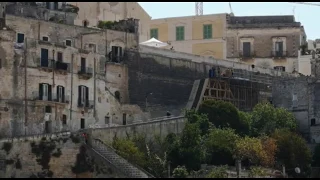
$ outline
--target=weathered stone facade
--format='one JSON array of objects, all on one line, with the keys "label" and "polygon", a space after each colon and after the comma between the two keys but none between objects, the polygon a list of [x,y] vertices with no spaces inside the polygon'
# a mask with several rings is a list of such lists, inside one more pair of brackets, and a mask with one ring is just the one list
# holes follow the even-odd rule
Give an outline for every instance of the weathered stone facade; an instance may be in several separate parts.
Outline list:
[{"label": "weathered stone facade", "polygon": [[[77,130],[81,128],[88,128],[90,124],[98,124],[102,126],[106,124],[123,124],[122,118],[130,117],[127,123],[132,123],[136,113],[142,114],[138,107],[125,105],[125,116],[122,112],[122,105],[128,100],[128,93],[126,89],[128,85],[127,66],[112,62],[109,56],[113,46],[121,47],[119,61],[123,55],[125,48],[135,48],[137,44],[136,34],[110,30],[100,30],[33,19],[16,16],[6,15],[6,28],[1,31],[0,43],[1,61],[0,71],[1,79],[0,95],[1,99],[1,132],[6,136],[13,136],[29,134],[37,134],[45,132],[56,132],[70,130]],[[51,90],[51,100],[45,101],[40,98],[40,83],[47,83]],[[79,85],[86,86],[88,90],[85,107],[80,107],[78,89]],[[57,102],[58,96],[58,87],[63,87],[63,101]],[[47,61],[45,65],[41,61],[41,52],[46,50]],[[17,43],[22,33],[24,37],[23,43]],[[59,59],[64,68],[58,68],[57,63]],[[86,59],[81,70],[81,58]],[[140,121],[142,116],[138,116]]]},{"label": "weathered stone facade", "polygon": [[[230,16],[228,20],[227,37],[227,59],[254,65],[266,68],[277,69],[280,71],[293,72],[294,70],[298,71],[299,66],[298,57],[300,46],[306,43],[306,35],[303,27],[300,23],[295,21],[293,16],[250,16],[240,17]],[[277,54],[275,42],[283,42],[283,47],[281,53]],[[243,43],[250,43],[249,53],[243,54]]]}]

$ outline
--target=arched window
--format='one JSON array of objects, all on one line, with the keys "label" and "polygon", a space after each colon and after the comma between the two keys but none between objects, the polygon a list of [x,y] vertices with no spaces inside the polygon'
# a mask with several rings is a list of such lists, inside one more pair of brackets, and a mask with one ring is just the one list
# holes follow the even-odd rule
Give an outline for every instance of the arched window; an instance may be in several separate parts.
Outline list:
[{"label": "arched window", "polygon": [[116,91],[115,94],[116,100],[117,98],[120,102],[120,92],[118,91]]}]

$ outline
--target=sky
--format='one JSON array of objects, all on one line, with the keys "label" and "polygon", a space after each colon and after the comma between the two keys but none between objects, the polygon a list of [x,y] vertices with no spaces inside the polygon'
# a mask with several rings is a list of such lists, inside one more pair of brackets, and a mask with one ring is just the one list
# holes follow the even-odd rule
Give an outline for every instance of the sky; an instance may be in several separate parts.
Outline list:
[{"label": "sky", "polygon": [[[307,39],[315,39],[320,38],[320,23],[316,17],[320,17],[320,3],[318,2],[319,6],[307,5],[293,3],[283,2],[231,2],[232,9],[235,16],[246,16],[269,15],[295,15],[295,20],[301,22],[305,29],[307,35]],[[186,16],[190,16],[195,15],[195,2],[138,2],[153,19],[171,17]],[[230,13],[229,2],[203,2],[203,14]]]}]

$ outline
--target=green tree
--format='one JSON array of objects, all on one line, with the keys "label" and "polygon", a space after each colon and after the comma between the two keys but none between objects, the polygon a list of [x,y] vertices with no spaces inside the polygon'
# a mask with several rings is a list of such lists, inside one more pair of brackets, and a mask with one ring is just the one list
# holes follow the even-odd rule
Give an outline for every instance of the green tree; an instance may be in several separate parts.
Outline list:
[{"label": "green tree", "polygon": [[234,161],[232,156],[235,148],[235,143],[239,138],[239,137],[235,132],[234,130],[229,128],[223,129],[213,128],[215,129],[211,129],[205,141],[205,145],[207,153],[206,160],[207,158],[207,163],[215,165],[223,165],[227,164],[230,165],[234,165]]},{"label": "green tree", "polygon": [[184,167],[186,166],[179,166],[173,170],[173,177],[176,178],[186,178],[188,176],[188,172],[186,168]]},{"label": "green tree", "polygon": [[283,108],[277,108],[273,107],[270,103],[258,103],[254,108],[252,114],[252,120],[251,125],[252,135],[255,136],[264,135],[262,134],[268,135],[272,134],[274,132],[276,128],[280,127],[282,128],[286,128],[293,131],[297,129],[297,123],[293,114]]},{"label": "green tree", "polygon": [[188,171],[193,170],[199,170],[201,166],[201,164],[205,157],[205,151],[202,144],[201,130],[199,128],[197,124],[193,124],[187,123],[186,124],[181,136],[179,149],[180,155],[180,165],[185,165],[188,170]]},{"label": "green tree", "polygon": [[207,176],[207,178],[227,178],[228,176],[227,170],[227,166],[217,166],[219,167],[214,167]]},{"label": "green tree", "polygon": [[[287,170],[287,173],[292,176],[297,177],[308,177],[310,173],[311,167],[312,158],[311,153],[307,145],[307,143],[303,138],[287,129],[280,129],[275,131],[272,135],[272,136],[276,141],[278,149],[277,153],[276,154],[277,162],[281,164],[282,165],[284,164]],[[294,167],[295,168],[298,167],[301,169],[301,173],[297,175],[294,171]]]},{"label": "green tree", "polygon": [[242,128],[243,128],[240,135],[244,136],[245,135],[251,135],[251,118],[252,118],[251,114],[246,112],[238,111],[239,116],[241,124],[243,125]]},{"label": "green tree", "polygon": [[243,130],[246,129],[246,124],[243,123],[240,119],[238,111],[236,107],[232,104],[228,102],[212,100],[205,100],[200,106],[198,112],[201,114],[207,114],[209,120],[215,127],[222,128],[230,128],[235,129],[237,133],[244,133]]},{"label": "green tree", "polygon": [[139,149],[132,140],[128,139],[121,139],[115,138],[113,141],[112,145],[115,150],[116,150],[118,155],[119,155],[130,162],[138,165],[142,167],[144,167],[146,162],[145,161],[145,157],[144,153],[139,150]]},{"label": "green tree", "polygon": [[197,124],[201,131],[201,134],[202,136],[207,134],[209,130],[210,129],[214,126],[212,124],[209,120],[206,114],[200,114],[194,110],[189,110],[191,111],[186,111],[186,118],[187,118],[189,123],[193,124]]}]

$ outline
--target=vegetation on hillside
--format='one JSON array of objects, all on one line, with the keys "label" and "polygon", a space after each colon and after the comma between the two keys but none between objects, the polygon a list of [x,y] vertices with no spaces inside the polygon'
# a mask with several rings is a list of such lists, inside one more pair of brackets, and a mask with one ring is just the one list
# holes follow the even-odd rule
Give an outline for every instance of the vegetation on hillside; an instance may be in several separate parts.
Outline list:
[{"label": "vegetation on hillside", "polygon": [[[296,133],[297,125],[293,114],[281,108],[276,108],[267,103],[257,104],[251,113],[243,112],[240,111],[230,103],[226,102],[209,100],[204,102],[200,107],[198,111],[189,111],[185,113],[188,120],[181,134],[169,134],[163,139],[155,137],[153,141],[147,140],[144,135],[138,135],[125,139],[114,138],[113,146],[118,152],[122,156],[132,162],[144,168],[156,177],[167,177],[168,173],[168,166],[170,163],[170,175],[176,177],[185,177],[188,175],[200,170],[202,164],[214,165],[217,166],[206,175],[212,178],[226,177],[226,166],[235,166],[235,160],[241,160],[243,166],[250,170],[250,177],[259,176],[266,173],[261,168],[273,168],[281,170],[281,166],[286,165],[288,176],[299,177],[308,177],[310,173],[310,168],[312,157],[305,140]],[[299,167],[301,171],[300,175],[294,172],[294,167]],[[320,162],[319,157],[314,157],[318,160],[313,162],[315,164]]]}]

